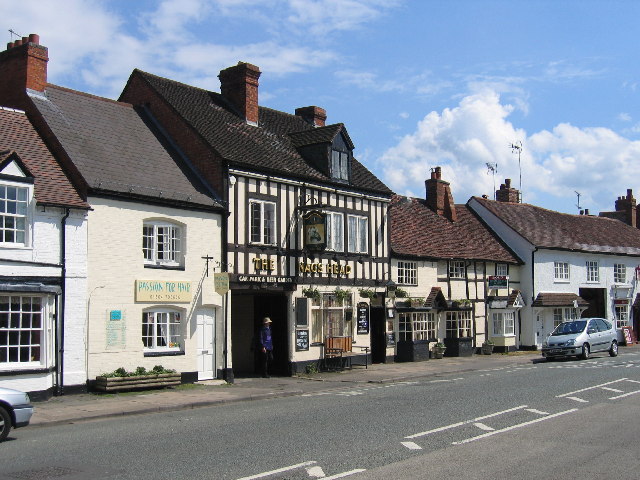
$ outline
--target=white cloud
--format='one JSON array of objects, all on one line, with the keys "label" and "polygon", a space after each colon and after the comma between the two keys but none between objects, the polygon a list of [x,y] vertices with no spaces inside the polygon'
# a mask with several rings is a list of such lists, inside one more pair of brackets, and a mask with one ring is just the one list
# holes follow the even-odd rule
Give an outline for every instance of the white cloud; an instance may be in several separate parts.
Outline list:
[{"label": "white cloud", "polygon": [[496,186],[511,177],[513,186],[519,187],[518,157],[508,146],[515,141],[522,140],[521,168],[524,201],[574,214],[575,190],[582,193],[581,203],[593,211],[612,210],[615,198],[634,186],[631,180],[635,162],[640,156],[640,141],[632,141],[606,128],[580,128],[567,124],[558,125],[550,131],[540,131],[529,136],[522,130],[516,127],[507,119],[514,110],[514,105],[501,103],[500,97],[495,91],[485,90],[462,98],[458,106],[427,114],[418,124],[415,131],[401,139],[396,146],[387,150],[377,161],[384,180],[396,192],[424,197],[424,181],[429,175],[430,168],[441,165],[444,179],[450,182],[455,200],[460,203],[466,202],[470,196],[486,194],[493,198],[494,179],[489,173],[486,163],[498,163],[498,171],[495,178]]},{"label": "white cloud", "polygon": [[625,112],[622,112],[617,115],[618,120],[625,122],[630,122],[632,119],[631,115]]}]

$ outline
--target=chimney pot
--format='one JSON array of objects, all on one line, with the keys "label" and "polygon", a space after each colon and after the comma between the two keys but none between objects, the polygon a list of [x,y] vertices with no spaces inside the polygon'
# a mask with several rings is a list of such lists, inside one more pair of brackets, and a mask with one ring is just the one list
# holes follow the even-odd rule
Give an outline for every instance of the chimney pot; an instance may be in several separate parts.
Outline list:
[{"label": "chimney pot", "polygon": [[511,188],[511,179],[505,179],[505,184],[506,188]]},{"label": "chimney pot", "polygon": [[37,34],[32,34],[34,33],[30,34],[28,38],[29,42],[40,45],[39,44],[39,35]]},{"label": "chimney pot", "polygon": [[14,47],[15,45],[16,47],[22,45],[22,41],[21,39],[17,39],[14,43]]},{"label": "chimney pot", "polygon": [[13,49],[14,43],[12,42],[8,42],[7,45],[7,50],[11,49],[12,47]]}]

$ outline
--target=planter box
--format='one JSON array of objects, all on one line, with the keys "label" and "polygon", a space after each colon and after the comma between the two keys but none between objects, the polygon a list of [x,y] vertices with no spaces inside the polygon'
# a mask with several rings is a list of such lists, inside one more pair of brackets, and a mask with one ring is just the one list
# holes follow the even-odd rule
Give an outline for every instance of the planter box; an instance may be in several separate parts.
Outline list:
[{"label": "planter box", "polygon": [[434,347],[433,351],[432,349],[433,358],[438,359],[442,359],[446,350],[446,348],[436,348]]},{"label": "planter box", "polygon": [[494,345],[489,345],[483,344],[481,347],[482,354],[487,355],[491,355],[493,351],[494,347]]},{"label": "planter box", "polygon": [[415,341],[407,340],[397,341],[397,362],[407,362],[424,361],[429,359],[429,340],[419,340]]},{"label": "planter box", "polygon": [[473,356],[474,350],[472,344],[472,337],[466,338],[445,338],[443,343],[444,343],[446,347],[446,351],[445,356],[450,357],[469,356]]},{"label": "planter box", "polygon": [[107,377],[97,376],[94,385],[94,389],[106,392],[112,392],[141,389],[162,388],[170,386],[181,385],[181,373],[170,373],[168,374],[149,375],[126,377]]}]

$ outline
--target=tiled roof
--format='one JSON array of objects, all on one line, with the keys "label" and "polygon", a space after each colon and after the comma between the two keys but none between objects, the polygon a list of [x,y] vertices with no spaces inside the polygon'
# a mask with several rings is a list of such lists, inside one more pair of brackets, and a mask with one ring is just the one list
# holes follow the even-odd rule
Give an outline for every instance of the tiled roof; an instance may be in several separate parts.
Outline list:
[{"label": "tiled roof", "polygon": [[23,112],[0,108],[0,141],[1,161],[7,160],[14,152],[34,178],[34,195],[37,203],[82,208],[90,207],[80,196],[44,143],[26,116]]},{"label": "tiled roof", "polygon": [[532,306],[537,307],[574,306],[574,301],[577,301],[578,306],[583,307],[588,307],[589,303],[581,297],[574,293],[541,292],[537,296],[532,305]]},{"label": "tiled roof", "polygon": [[495,215],[517,233],[536,247],[541,247],[589,252],[640,255],[640,229],[634,228],[614,219],[594,216],[565,214],[528,204],[500,202],[476,197],[472,198]]},{"label": "tiled roof", "polygon": [[[251,169],[273,174],[338,185],[345,187],[344,182],[334,180],[305,161],[295,147],[333,139],[339,130],[346,132],[341,124],[332,125],[316,129],[300,117],[264,107],[259,107],[259,127],[248,125],[243,118],[238,116],[233,108],[221,94],[194,87],[134,69],[132,76],[138,75],[152,87],[217,153],[234,167]],[[351,187],[357,190],[363,190],[390,196],[391,192],[375,175],[354,158],[352,165]]]},{"label": "tiled roof", "polygon": [[426,297],[425,306],[426,307],[434,309],[441,308],[447,308],[447,301],[442,292],[441,287],[432,287],[430,292],[428,296]]},{"label": "tiled roof", "polygon": [[487,296],[487,303],[490,308],[514,308],[519,307],[525,305],[524,299],[522,297],[520,290],[512,290],[508,296]]},{"label": "tiled roof", "polygon": [[213,194],[202,182],[154,133],[153,126],[145,116],[130,105],[54,86],[49,84],[44,95],[32,95],[32,101],[93,193],[113,193],[134,198],[149,198],[162,203],[188,205],[197,207],[216,208],[220,206]]},{"label": "tiled roof", "polygon": [[510,263],[521,263],[519,259],[494,236],[466,205],[456,205],[457,221],[453,222],[442,216],[438,215],[429,208],[424,200],[393,195],[390,210],[391,249],[393,253],[401,255],[432,258],[451,258],[492,261]]}]

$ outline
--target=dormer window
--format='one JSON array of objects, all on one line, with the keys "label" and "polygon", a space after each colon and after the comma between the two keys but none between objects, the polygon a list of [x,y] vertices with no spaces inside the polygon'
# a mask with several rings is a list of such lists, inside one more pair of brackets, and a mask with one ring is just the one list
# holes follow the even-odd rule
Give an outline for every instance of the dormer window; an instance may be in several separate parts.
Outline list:
[{"label": "dormer window", "polygon": [[350,153],[336,150],[332,150],[331,173],[331,178],[342,180],[349,181],[349,154]]}]

